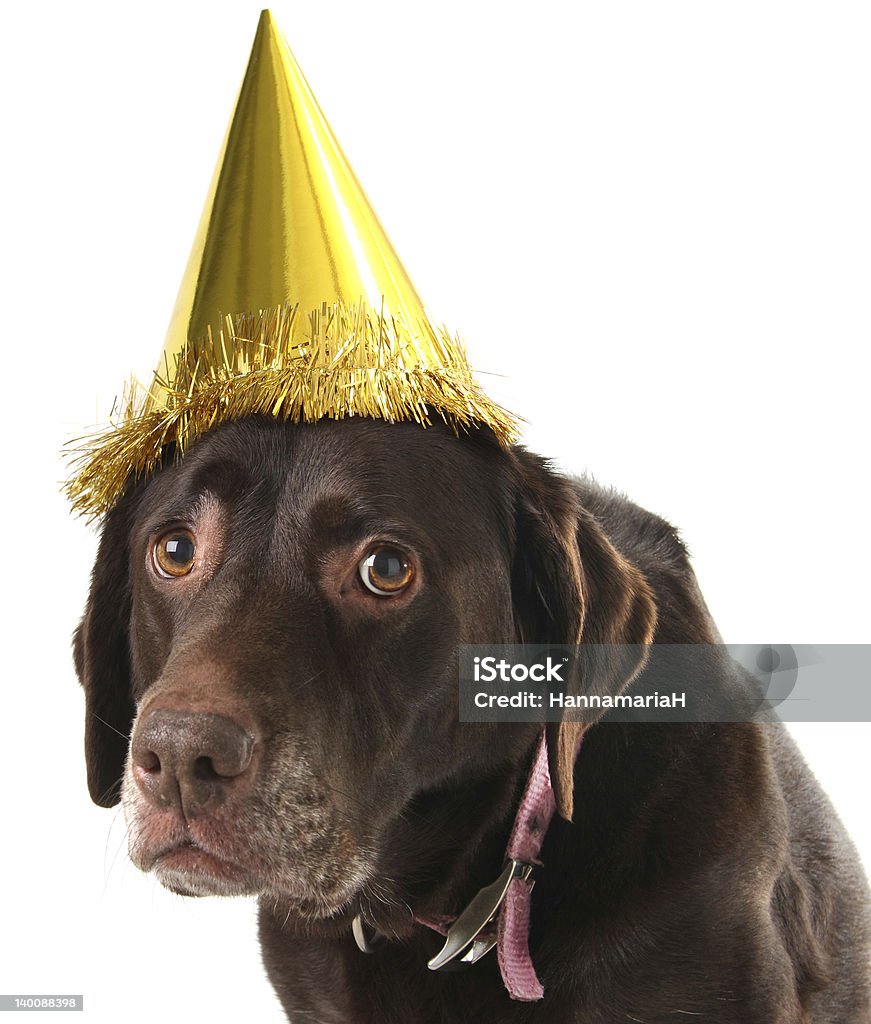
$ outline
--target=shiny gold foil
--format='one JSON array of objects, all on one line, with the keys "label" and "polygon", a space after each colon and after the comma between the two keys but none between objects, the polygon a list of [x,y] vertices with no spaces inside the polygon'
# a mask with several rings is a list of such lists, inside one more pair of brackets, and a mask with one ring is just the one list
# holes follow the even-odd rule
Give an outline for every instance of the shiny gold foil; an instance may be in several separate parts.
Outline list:
[{"label": "shiny gold foil", "polygon": [[506,444],[516,435],[515,420],[487,398],[475,381],[461,345],[444,330],[433,325],[268,10],[262,12],[248,67],[218,162],[154,380],[146,391],[130,385],[115,425],[76,447],[75,475],[66,488],[75,508],[88,515],[102,515],[119,497],[131,476],[145,475],[157,465],[165,445],[175,443],[177,457],[203,433],[222,422],[258,413],[293,421],[360,415],[393,421],[413,420],[425,426],[435,414],[457,429],[485,424]]}]

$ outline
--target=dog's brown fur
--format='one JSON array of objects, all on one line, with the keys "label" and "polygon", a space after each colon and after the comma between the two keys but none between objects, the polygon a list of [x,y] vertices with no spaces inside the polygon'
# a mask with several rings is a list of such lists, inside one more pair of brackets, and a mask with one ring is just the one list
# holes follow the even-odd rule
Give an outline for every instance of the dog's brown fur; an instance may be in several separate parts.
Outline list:
[{"label": "dog's brown fur", "polygon": [[[547,994],[539,1004],[510,1001],[492,955],[464,974],[430,974],[425,965],[441,942],[412,919],[453,913],[500,872],[510,826],[536,741],[537,726],[459,723],[456,652],[462,643],[542,642],[715,644],[718,638],[677,535],[667,523],[589,482],[566,479],[523,449],[502,450],[486,432],[458,440],[445,429],[356,420],[297,426],[251,420],[220,427],[149,481],[134,485],[106,519],[87,609],[75,639],[76,664],[87,698],[86,750],[91,797],[107,806],[124,799],[134,861],[180,893],[258,893],[264,960],[290,1019],[377,1024],[452,1021],[663,1024],[692,1017],[710,1024],[860,1024],[869,1020],[867,889],[853,849],[785,731],[774,725],[597,724],[590,728],[573,772],[575,724],[548,726],[551,769],[560,813],[547,834],[534,900],[530,949]],[[135,755],[159,713],[186,722],[231,721],[253,741],[253,755],[202,812],[186,814],[184,793],[156,801]],[[381,539],[411,551],[419,570],[409,590],[386,600],[365,592],[355,574],[362,552]],[[191,528],[200,544],[195,572],[180,580],[159,579],[149,565],[149,544],[170,524]],[[599,664],[584,688],[626,686],[643,665],[624,656]],[[350,939],[350,921],[359,912],[381,936],[375,955],[363,956]],[[203,869],[172,858],[194,843]],[[716,658],[707,685],[717,687]]]}]

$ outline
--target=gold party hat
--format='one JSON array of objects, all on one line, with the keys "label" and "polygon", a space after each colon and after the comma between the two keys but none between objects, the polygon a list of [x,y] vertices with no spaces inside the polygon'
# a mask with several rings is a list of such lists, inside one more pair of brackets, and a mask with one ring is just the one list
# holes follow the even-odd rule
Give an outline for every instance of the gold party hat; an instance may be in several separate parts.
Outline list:
[{"label": "gold party hat", "polygon": [[487,398],[475,380],[460,341],[433,325],[269,11],[264,11],[174,310],[160,363],[148,390],[130,383],[114,426],[77,447],[76,472],[66,489],[76,509],[88,515],[101,515],[119,498],[130,479],[153,471],[167,444],[174,444],[177,458],[200,436],[222,422],[260,413],[285,420],[314,422],[324,417],[363,416],[428,425],[434,412],[455,429],[488,425],[503,444],[517,433],[513,418]]}]

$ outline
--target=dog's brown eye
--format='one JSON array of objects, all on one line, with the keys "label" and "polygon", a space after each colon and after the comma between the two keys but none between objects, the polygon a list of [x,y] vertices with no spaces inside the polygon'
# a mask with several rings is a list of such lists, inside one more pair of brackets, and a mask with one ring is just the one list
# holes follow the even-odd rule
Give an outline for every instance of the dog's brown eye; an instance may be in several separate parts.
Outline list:
[{"label": "dog's brown eye", "polygon": [[167,577],[179,577],[189,574],[193,568],[196,548],[194,535],[186,530],[174,530],[162,536],[154,546],[153,553],[155,566],[160,574]]},{"label": "dog's brown eye", "polygon": [[368,553],[359,563],[359,574],[364,585],[372,592],[381,596],[389,596],[402,591],[409,585],[414,576],[414,567],[406,554],[398,548],[387,546],[379,546]]}]

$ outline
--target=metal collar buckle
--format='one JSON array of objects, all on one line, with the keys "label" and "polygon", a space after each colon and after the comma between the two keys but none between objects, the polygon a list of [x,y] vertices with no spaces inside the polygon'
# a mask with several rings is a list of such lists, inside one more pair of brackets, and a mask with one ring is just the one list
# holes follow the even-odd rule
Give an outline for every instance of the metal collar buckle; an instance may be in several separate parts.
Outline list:
[{"label": "metal collar buckle", "polygon": [[496,881],[481,889],[460,914],[448,930],[445,943],[441,951],[427,963],[431,971],[452,971],[465,969],[478,961],[497,944],[496,929],[484,936],[480,935],[494,919],[507,893],[511,882],[517,877],[533,886],[535,881],[530,881],[534,865],[517,860],[510,860]]},{"label": "metal collar buckle", "polygon": [[[533,865],[517,860],[510,860],[497,880],[480,890],[456,919],[447,932],[445,944],[440,952],[427,963],[431,971],[451,971],[462,970],[475,963],[497,944],[496,929],[486,935],[481,934],[493,921],[506,895],[511,882],[517,878],[529,883],[530,888],[535,884],[531,877],[534,869]],[[352,933],[356,944],[363,953],[373,953],[379,937],[375,931],[367,926],[359,913],[352,921]]]}]

